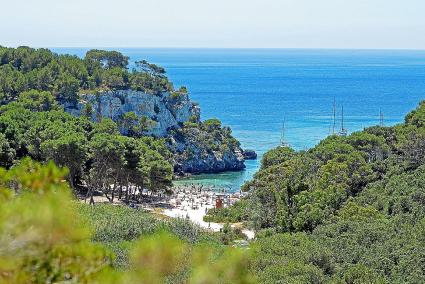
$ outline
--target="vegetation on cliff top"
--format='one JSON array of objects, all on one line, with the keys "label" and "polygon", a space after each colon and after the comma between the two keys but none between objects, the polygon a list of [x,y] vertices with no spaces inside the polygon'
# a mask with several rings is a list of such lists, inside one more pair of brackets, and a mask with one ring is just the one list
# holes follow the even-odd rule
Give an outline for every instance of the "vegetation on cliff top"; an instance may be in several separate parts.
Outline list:
[{"label": "vegetation on cliff top", "polygon": [[[240,149],[240,142],[233,137],[230,127],[223,127],[221,123],[218,119],[209,119],[203,122],[197,121],[195,117],[184,124],[182,128],[174,130],[172,133],[173,138],[172,147],[180,147],[174,143],[185,145],[179,150],[175,151],[176,167],[176,172],[188,172],[192,173],[220,171],[227,170],[239,170],[244,168],[243,160],[235,155]],[[215,159],[217,163],[221,162],[221,166],[206,164],[207,159]]]},{"label": "vegetation on cliff top", "polygon": [[94,50],[89,50],[83,60],[76,56],[56,54],[45,48],[35,49],[28,47],[8,48],[0,46],[0,105],[15,100],[20,93],[33,89],[52,93],[56,99],[69,102],[78,102],[78,93],[111,90],[122,90],[131,89],[153,94],[158,94],[162,92],[170,92],[174,90],[172,84],[165,75],[165,69],[145,61],[136,62],[132,71],[128,70],[129,58],[116,51]]}]

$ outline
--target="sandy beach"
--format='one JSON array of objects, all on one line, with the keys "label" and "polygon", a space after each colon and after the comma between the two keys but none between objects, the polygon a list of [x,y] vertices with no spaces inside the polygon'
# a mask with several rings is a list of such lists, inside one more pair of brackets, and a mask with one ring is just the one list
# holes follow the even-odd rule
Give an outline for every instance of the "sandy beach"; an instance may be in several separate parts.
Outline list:
[{"label": "sandy beach", "polygon": [[[171,207],[162,210],[162,214],[169,217],[176,218],[186,218],[206,229],[214,231],[220,231],[224,225],[220,223],[206,222],[202,219],[206,214],[208,210],[215,207],[217,199],[221,199],[224,207],[231,205],[241,197],[240,193],[229,194],[224,192],[217,192],[210,188],[204,189],[202,187],[191,186],[187,187],[178,187],[174,189],[174,193],[167,204]],[[255,236],[255,232],[247,229],[242,229],[242,232],[246,235],[248,239],[253,239]],[[236,227],[236,224],[231,224],[232,227]]]},{"label": "sandy beach", "polygon": [[[211,222],[205,222],[203,219],[208,210],[215,207],[217,199],[221,199],[223,207],[229,206],[240,199],[241,193],[227,193],[223,190],[195,185],[188,185],[174,187],[171,195],[152,195],[147,192],[144,192],[145,195],[139,203],[131,203],[130,207],[136,207],[172,218],[186,218],[205,229],[217,232],[221,230],[224,224]],[[231,224],[232,227],[240,227],[248,239],[253,239],[255,235],[254,231],[243,228],[241,224]],[[95,203],[109,203],[108,199],[104,196],[94,196]],[[121,200],[116,200],[113,204],[123,204]]]}]

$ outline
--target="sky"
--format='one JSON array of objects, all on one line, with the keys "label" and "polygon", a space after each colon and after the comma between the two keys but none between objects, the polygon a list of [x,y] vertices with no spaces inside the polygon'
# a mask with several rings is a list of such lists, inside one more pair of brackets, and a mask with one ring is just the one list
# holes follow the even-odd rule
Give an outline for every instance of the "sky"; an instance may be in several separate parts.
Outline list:
[{"label": "sky", "polygon": [[337,48],[368,49],[425,49],[425,0],[112,0],[0,0],[0,45],[9,46],[29,45],[35,47],[184,47],[233,48]]}]

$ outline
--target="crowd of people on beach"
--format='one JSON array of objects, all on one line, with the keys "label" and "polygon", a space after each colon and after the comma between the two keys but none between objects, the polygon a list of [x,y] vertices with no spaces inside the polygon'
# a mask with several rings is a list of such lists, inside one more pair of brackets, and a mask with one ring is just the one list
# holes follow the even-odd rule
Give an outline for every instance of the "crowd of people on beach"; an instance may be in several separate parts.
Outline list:
[{"label": "crowd of people on beach", "polygon": [[177,186],[173,188],[173,194],[167,197],[166,203],[166,207],[162,212],[164,215],[175,218],[184,218],[189,219],[193,222],[203,227],[216,231],[220,230],[223,226],[220,224],[212,223],[203,221],[203,218],[211,208],[226,207],[231,205],[241,198],[241,193],[234,193],[226,192],[226,189],[212,187],[196,184],[189,184],[187,185]]}]

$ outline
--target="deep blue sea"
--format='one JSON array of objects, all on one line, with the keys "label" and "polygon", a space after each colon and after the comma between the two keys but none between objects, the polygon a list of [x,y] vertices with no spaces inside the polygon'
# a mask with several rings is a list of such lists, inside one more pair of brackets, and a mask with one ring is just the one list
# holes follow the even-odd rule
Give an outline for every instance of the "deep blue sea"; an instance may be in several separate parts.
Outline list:
[{"label": "deep blue sea", "polygon": [[[257,171],[262,154],[268,150],[279,145],[283,120],[285,119],[285,134],[287,142],[295,149],[305,149],[313,146],[329,134],[332,122],[332,108],[334,97],[336,101],[338,119],[342,105],[344,106],[345,125],[350,133],[379,123],[380,108],[384,114],[384,125],[392,125],[402,122],[406,113],[415,108],[419,101],[425,98],[425,51],[363,50],[308,50],[286,49],[133,49],[117,48],[133,61],[144,59],[166,68],[169,77],[176,87],[183,85],[189,88],[191,99],[200,103],[202,119],[219,118],[224,124],[232,128],[234,136],[241,142],[243,147],[253,149],[260,155],[258,161],[246,161],[246,171],[219,174],[195,176],[188,182],[197,182],[227,187],[236,190]],[[83,56],[88,48],[53,48],[58,53],[69,53]],[[336,127],[340,127],[339,120]]]}]

